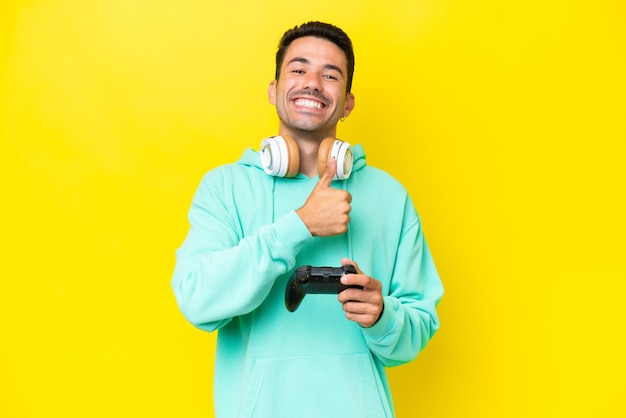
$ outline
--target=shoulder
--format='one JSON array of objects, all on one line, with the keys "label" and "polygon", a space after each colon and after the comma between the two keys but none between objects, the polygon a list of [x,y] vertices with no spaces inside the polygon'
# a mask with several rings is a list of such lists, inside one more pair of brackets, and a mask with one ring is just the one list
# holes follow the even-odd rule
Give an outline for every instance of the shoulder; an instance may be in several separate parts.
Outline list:
[{"label": "shoulder", "polygon": [[368,166],[358,171],[352,180],[352,182],[346,186],[353,196],[353,202],[362,202],[367,209],[378,216],[382,216],[393,217],[399,221],[413,223],[417,221],[419,216],[409,193],[403,184],[391,174],[384,170],[374,167]]},{"label": "shoulder", "polygon": [[386,171],[369,165],[359,170],[349,179],[354,186],[358,188],[365,188],[373,192],[385,193],[380,197],[388,195],[406,195],[407,193],[406,189],[402,183]]},{"label": "shoulder", "polygon": [[211,169],[203,175],[197,188],[194,197],[197,200],[207,201],[212,200],[227,202],[239,199],[243,196],[255,196],[260,191],[272,186],[268,184],[268,176],[263,172],[253,167],[243,165],[235,163],[230,163],[215,167]]},{"label": "shoulder", "polygon": [[260,177],[265,174],[260,164],[259,153],[250,148],[246,148],[240,158],[236,161],[214,167],[204,174],[202,181],[204,182],[221,184],[222,183],[238,183],[246,179]]}]

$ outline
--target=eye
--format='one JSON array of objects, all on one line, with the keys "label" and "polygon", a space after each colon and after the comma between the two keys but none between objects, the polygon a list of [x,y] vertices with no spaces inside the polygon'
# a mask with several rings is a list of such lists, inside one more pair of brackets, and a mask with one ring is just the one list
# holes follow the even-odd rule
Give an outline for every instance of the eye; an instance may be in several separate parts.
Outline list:
[{"label": "eye", "polygon": [[299,74],[304,74],[304,71],[300,69],[294,69],[293,71],[292,69],[292,73]]}]

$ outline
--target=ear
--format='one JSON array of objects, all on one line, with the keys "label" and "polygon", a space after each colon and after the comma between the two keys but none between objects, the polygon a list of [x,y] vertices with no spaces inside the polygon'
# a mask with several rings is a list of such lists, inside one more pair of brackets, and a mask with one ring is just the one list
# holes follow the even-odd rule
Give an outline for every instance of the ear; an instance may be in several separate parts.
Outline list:
[{"label": "ear", "polygon": [[341,117],[347,117],[351,113],[355,106],[355,98],[353,94],[352,93],[348,93],[346,99],[343,112]]},{"label": "ear", "polygon": [[268,90],[268,97],[269,101],[272,105],[276,105],[276,86],[277,82],[278,81],[274,80],[270,83]]}]

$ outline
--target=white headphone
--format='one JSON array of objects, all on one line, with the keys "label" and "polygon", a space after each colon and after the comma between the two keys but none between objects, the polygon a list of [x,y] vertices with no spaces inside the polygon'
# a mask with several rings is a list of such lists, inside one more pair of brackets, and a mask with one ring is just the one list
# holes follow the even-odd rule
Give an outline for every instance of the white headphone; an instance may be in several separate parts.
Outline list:
[{"label": "white headphone", "polygon": [[[260,153],[263,168],[266,173],[273,176],[284,177],[292,177],[298,174],[300,162],[299,150],[296,142],[294,138],[288,135],[276,136],[266,138],[262,141]],[[352,148],[349,143],[333,138],[325,138],[320,144],[318,151],[318,173],[321,178],[326,169],[326,165],[329,157],[335,158],[337,162],[337,167],[334,179],[343,180],[347,179],[351,174],[353,163],[353,157]]]}]

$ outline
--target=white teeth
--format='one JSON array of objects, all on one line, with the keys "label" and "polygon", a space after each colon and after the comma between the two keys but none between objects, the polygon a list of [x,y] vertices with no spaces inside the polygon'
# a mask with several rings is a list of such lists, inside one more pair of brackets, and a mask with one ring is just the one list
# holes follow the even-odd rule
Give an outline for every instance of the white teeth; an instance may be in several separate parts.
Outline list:
[{"label": "white teeth", "polygon": [[304,107],[318,109],[320,109],[324,106],[319,102],[315,101],[306,99],[297,99],[295,102],[296,105]]}]

